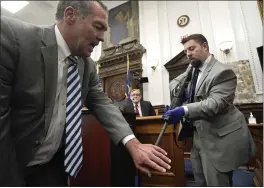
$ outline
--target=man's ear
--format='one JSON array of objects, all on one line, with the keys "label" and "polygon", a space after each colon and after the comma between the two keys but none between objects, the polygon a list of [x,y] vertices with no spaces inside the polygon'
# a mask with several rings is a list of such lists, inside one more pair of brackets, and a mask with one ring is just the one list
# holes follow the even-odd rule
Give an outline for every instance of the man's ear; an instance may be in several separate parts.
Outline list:
[{"label": "man's ear", "polygon": [[64,15],[64,20],[70,25],[74,24],[77,18],[78,17],[77,12],[73,7],[69,6],[65,8]]},{"label": "man's ear", "polygon": [[209,52],[209,48],[208,43],[205,42],[202,44],[203,48],[207,49]]}]

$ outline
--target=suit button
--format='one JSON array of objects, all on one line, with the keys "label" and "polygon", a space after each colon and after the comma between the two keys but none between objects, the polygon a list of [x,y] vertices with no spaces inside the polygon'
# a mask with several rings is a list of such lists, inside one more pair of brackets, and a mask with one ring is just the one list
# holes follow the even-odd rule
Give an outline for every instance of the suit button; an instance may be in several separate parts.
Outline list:
[{"label": "suit button", "polygon": [[35,146],[39,146],[40,145],[40,141],[35,141]]}]

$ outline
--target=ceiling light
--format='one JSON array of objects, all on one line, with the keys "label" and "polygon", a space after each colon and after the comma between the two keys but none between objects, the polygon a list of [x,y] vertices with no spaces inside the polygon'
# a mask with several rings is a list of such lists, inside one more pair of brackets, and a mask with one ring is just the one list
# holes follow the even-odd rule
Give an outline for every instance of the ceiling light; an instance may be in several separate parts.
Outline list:
[{"label": "ceiling light", "polygon": [[30,3],[27,1],[1,1],[1,7],[11,12],[11,13],[15,13],[23,8]]}]

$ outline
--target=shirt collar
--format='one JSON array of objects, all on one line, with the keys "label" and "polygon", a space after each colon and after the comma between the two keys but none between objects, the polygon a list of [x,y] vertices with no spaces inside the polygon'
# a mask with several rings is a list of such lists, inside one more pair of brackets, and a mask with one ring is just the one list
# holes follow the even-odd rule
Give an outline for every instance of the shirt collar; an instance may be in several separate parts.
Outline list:
[{"label": "shirt collar", "polygon": [[69,56],[71,55],[71,53],[67,44],[63,38],[56,24],[55,26],[55,31],[56,39],[58,47],[58,61],[59,63],[63,61]]},{"label": "shirt collar", "polygon": [[[137,103],[138,107],[140,107],[140,102]],[[134,108],[136,104],[134,102],[133,104]]]},{"label": "shirt collar", "polygon": [[203,72],[206,68],[208,64],[211,60],[212,59],[212,55],[210,54],[207,59],[203,62],[201,67],[199,67],[200,72]]}]

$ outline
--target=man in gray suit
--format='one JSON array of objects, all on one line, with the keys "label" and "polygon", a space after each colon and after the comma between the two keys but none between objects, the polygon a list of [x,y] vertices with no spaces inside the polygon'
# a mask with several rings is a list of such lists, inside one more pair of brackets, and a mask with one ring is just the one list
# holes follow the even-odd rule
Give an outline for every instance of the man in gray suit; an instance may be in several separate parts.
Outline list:
[{"label": "man in gray suit", "polygon": [[[193,145],[191,153],[191,157],[192,165],[196,186],[231,186],[233,170],[241,165],[246,164],[251,156],[255,155],[256,150],[254,142],[250,133],[243,114],[232,104],[235,96],[237,81],[236,75],[228,65],[221,63],[215,59],[213,55],[209,53],[209,47],[206,38],[200,34],[193,34],[183,39],[184,50],[189,60],[194,62],[194,66],[193,75],[186,92],[187,100],[183,106],[178,107],[165,113],[164,118],[171,116],[169,123],[176,123],[184,116],[189,117],[193,124]],[[186,76],[187,71],[171,81],[170,88],[172,97],[176,93],[179,85]]]},{"label": "man in gray suit", "polygon": [[76,176],[83,162],[82,153],[81,126],[81,108],[83,103],[94,113],[115,144],[122,142],[131,154],[136,167],[150,176],[150,168],[163,172],[170,168],[166,152],[159,147],[148,144],[142,144],[136,139],[127,123],[120,112],[110,101],[100,86],[95,64],[90,57],[94,47],[104,40],[104,34],[107,29],[108,17],[106,8],[100,1],[62,1],[58,4],[56,16],[57,24],[47,27],[42,27],[22,22],[16,19],[1,17],[1,49],[0,74],[0,186],[67,186],[68,174]]}]

